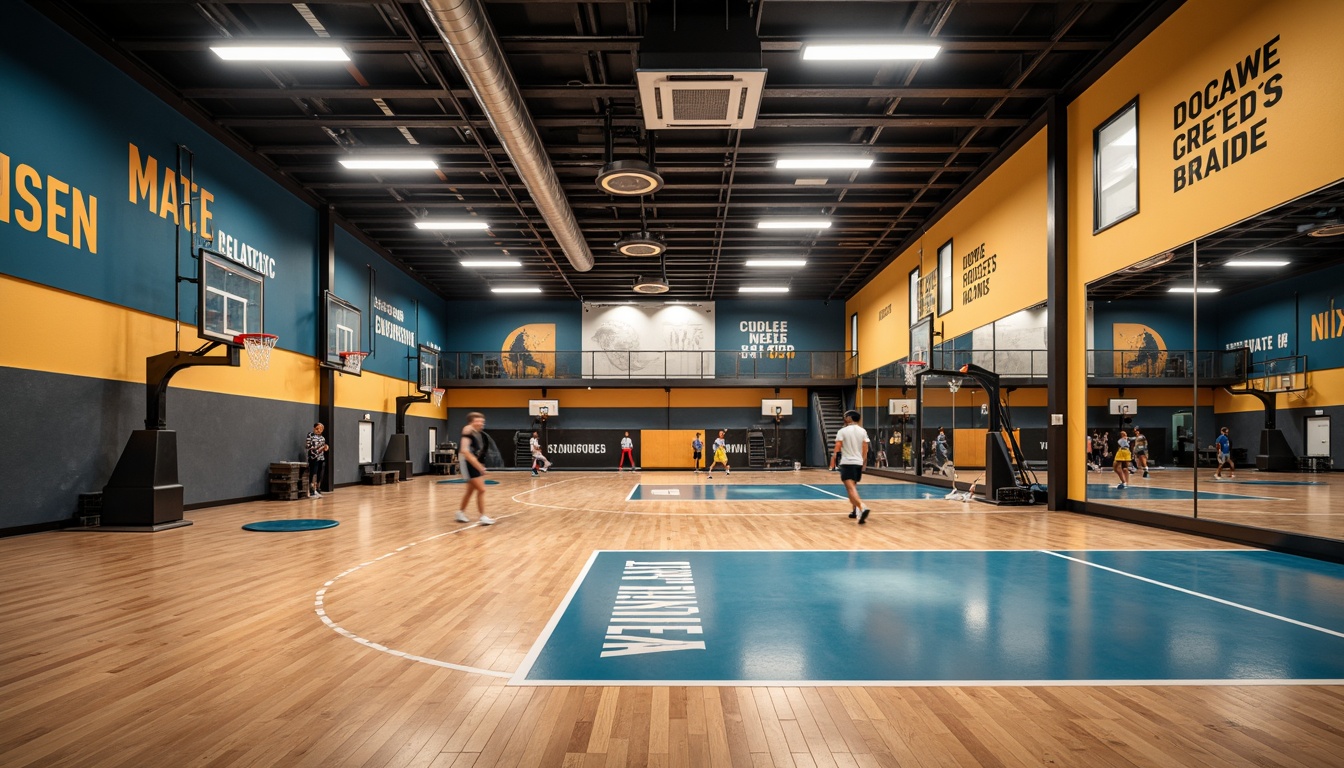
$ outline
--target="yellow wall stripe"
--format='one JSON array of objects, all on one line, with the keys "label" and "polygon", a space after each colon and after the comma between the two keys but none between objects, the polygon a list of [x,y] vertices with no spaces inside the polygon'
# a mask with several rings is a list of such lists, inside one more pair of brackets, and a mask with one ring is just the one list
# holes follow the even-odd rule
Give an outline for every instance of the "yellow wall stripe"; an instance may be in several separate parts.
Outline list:
[{"label": "yellow wall stripe", "polygon": [[[145,358],[174,349],[174,324],[171,320],[0,274],[0,327],[4,327],[9,341],[0,346],[0,366],[132,383],[145,383]],[[186,369],[173,376],[171,387],[316,405],[319,399],[319,368],[315,358],[278,348],[272,352],[268,371],[254,371],[243,353],[240,368],[203,366]],[[407,381],[365,371],[362,378],[337,374],[336,406],[366,411],[395,412],[395,396],[408,393]],[[183,323],[182,347],[191,350],[200,345],[194,325]],[[412,414],[419,415],[432,406],[412,406]]]}]

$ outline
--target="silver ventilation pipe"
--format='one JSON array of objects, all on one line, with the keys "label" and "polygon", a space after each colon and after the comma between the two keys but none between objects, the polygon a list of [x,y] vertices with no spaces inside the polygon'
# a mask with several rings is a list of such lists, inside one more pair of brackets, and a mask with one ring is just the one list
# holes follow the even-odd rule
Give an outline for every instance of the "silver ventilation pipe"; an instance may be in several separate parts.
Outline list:
[{"label": "silver ventilation pipe", "polygon": [[574,268],[582,273],[593,268],[594,260],[571,207],[568,203],[558,178],[545,153],[538,132],[527,111],[517,84],[508,68],[497,38],[479,0],[421,0],[424,6],[515,168],[518,172],[548,226]]}]

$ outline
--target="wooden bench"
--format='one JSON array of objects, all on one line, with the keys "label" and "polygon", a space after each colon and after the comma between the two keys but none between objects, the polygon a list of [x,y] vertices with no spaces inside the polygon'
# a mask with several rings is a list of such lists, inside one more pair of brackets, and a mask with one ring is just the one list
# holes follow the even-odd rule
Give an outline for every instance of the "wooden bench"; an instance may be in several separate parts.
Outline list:
[{"label": "wooden bench", "polygon": [[365,484],[376,485],[392,484],[398,481],[398,470],[386,470],[366,469],[363,480]]}]

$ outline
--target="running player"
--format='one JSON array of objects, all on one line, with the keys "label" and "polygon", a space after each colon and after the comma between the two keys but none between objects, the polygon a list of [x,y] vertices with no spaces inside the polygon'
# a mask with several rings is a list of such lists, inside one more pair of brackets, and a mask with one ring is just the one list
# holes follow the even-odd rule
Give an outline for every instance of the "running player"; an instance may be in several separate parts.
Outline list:
[{"label": "running player", "polygon": [[711,480],[714,467],[720,464],[724,467],[726,474],[731,475],[731,468],[729,467],[726,448],[725,430],[720,430],[717,437],[713,443],[712,464],[707,468],[708,476]]},{"label": "running player", "polygon": [[1223,465],[1226,464],[1230,472],[1230,479],[1235,479],[1235,466],[1231,458],[1231,447],[1228,427],[1222,427],[1219,435],[1216,440],[1217,448],[1217,468],[1214,479],[1223,480],[1222,473]]},{"label": "running player", "polygon": [[485,475],[488,470],[479,458],[485,454],[487,443],[482,431],[485,421],[484,415],[478,412],[473,412],[468,415],[468,423],[463,428],[459,450],[459,467],[461,475],[467,482],[467,488],[455,517],[456,521],[462,523],[470,522],[466,513],[472,494],[476,495],[479,518],[478,522],[483,525],[491,525],[496,521],[485,515]]}]

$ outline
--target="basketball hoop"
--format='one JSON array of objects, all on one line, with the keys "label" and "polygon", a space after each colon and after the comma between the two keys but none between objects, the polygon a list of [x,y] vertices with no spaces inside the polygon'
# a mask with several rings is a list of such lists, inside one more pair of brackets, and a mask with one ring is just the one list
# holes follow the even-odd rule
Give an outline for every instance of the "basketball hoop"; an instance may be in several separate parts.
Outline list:
[{"label": "basketball hoop", "polygon": [[434,388],[431,392],[431,401],[434,406],[440,406],[447,390],[443,388]]},{"label": "basketball hoop", "polygon": [[928,363],[921,361],[909,361],[901,364],[904,366],[904,382],[906,386],[915,386],[917,382],[917,374],[922,371],[928,369]]},{"label": "basketball hoop", "polygon": [[958,392],[961,386],[963,380],[958,377],[953,377],[948,379],[948,387],[950,392],[954,394]]},{"label": "basketball hoop", "polygon": [[278,340],[278,336],[271,334],[242,334],[235,337],[235,342],[243,345],[247,354],[251,367],[257,370],[268,370],[272,350]]},{"label": "basketball hoop", "polygon": [[361,370],[363,361],[369,353],[361,351],[353,351],[349,352],[340,352],[339,354],[342,359],[344,372],[358,375]]}]

